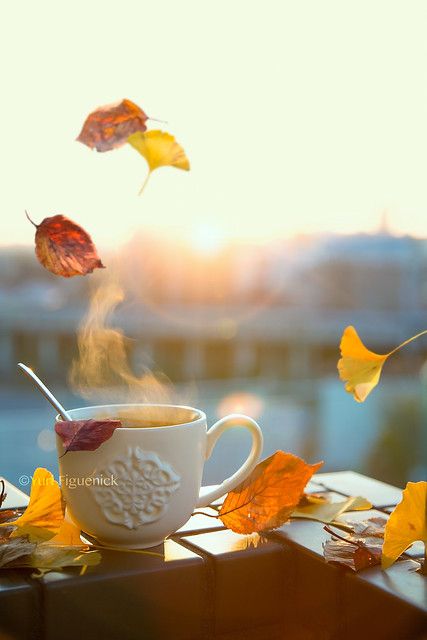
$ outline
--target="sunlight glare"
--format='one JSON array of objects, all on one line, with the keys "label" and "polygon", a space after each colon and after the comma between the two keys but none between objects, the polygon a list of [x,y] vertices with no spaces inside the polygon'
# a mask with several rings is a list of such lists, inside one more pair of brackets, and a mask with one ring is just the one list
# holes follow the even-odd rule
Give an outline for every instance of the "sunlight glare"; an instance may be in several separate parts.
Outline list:
[{"label": "sunlight glare", "polygon": [[221,418],[233,413],[240,413],[248,415],[256,420],[261,415],[264,405],[263,400],[258,395],[242,392],[235,392],[237,393],[232,393],[224,397],[220,402],[218,406],[217,413]]},{"label": "sunlight glare", "polygon": [[225,234],[217,227],[207,223],[201,223],[194,227],[190,237],[191,245],[193,250],[207,257],[213,256],[219,253],[225,244]]}]

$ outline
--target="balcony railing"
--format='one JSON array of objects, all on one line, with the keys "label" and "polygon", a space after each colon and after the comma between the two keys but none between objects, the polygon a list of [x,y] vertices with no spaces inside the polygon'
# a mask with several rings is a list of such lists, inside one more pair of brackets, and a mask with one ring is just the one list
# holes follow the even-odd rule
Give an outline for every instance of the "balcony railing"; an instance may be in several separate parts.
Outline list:
[{"label": "balcony railing", "polygon": [[[304,640],[343,639],[401,640],[423,638],[427,628],[427,585],[425,577],[408,569],[408,562],[400,561],[385,573],[377,566],[355,574],[325,563],[322,553],[322,544],[328,537],[321,522],[294,520],[257,541],[222,528],[217,521],[204,515],[195,515],[163,545],[155,549],[165,557],[132,553],[103,551],[101,565],[88,568],[83,576],[75,568],[50,573],[39,579],[32,579],[27,570],[1,570],[0,575],[0,638],[58,640],[84,638],[99,639],[163,639],[183,640],[220,639]],[[374,504],[372,511],[347,513],[346,518],[355,519],[387,514],[400,499],[401,490],[352,471],[316,475],[307,489],[341,495],[363,495]],[[9,486],[7,506],[24,506],[28,500],[22,492]],[[405,558],[410,559],[421,554],[420,547],[408,550]]]}]

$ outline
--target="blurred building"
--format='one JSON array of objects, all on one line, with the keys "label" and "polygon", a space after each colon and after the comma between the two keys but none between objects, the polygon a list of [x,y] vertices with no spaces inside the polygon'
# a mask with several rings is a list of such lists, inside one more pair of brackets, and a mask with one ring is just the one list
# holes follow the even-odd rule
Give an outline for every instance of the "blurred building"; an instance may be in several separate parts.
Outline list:
[{"label": "blurred building", "polygon": [[[118,278],[125,290],[125,300],[110,321],[132,339],[125,343],[136,374],[145,367],[164,372],[176,385],[177,397],[194,404],[196,400],[184,388],[192,388],[211,421],[228,412],[243,412],[260,419],[264,430],[266,455],[281,447],[311,460],[326,459],[325,469],[354,468],[398,485],[425,477],[425,378],[419,375],[427,354],[427,338],[410,345],[387,363],[387,381],[361,406],[344,391],[336,371],[341,333],[346,325],[353,324],[369,348],[384,353],[427,326],[427,242],[409,237],[397,237],[382,229],[377,234],[306,236],[264,245],[230,244],[214,251],[200,252],[171,240],[137,236],[115,256],[102,255],[107,268],[84,278],[61,279],[50,274],[38,264],[32,249],[0,249],[0,420],[4,442],[9,442],[8,457],[1,463],[12,479],[41,463],[55,468],[54,440],[50,440],[51,409],[15,371],[18,360],[30,364],[50,383],[68,407],[83,402],[64,389],[71,361],[76,355],[76,331],[87,311],[91,292],[111,275]],[[214,462],[208,463],[207,480],[214,483],[236,469],[239,434],[234,434],[236,447],[220,443]]]},{"label": "blurred building", "polygon": [[[142,362],[163,371],[174,380],[243,377],[279,377],[290,379],[335,375],[339,341],[343,328],[348,324],[354,324],[370,348],[385,351],[426,327],[427,291],[427,242],[407,236],[397,237],[383,230],[376,234],[307,236],[265,245],[228,244],[215,253],[198,253],[188,246],[137,235],[122,251],[114,264],[119,267],[126,292],[126,301],[115,315],[114,322],[133,340],[129,346],[130,356],[137,366]],[[37,262],[31,249],[3,249],[0,253],[0,374],[5,382],[18,359],[28,362],[44,373],[64,379],[75,350],[76,330],[86,311],[91,288],[108,273],[103,271],[85,278],[59,279],[46,272]],[[427,352],[427,343],[421,341],[403,352],[391,366],[402,372],[414,370],[414,361],[420,365]]]}]

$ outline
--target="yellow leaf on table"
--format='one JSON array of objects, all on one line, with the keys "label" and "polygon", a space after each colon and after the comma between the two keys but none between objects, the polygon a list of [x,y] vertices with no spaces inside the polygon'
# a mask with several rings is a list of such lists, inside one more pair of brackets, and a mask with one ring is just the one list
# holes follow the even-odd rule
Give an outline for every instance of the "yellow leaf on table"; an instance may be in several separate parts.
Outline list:
[{"label": "yellow leaf on table", "polygon": [[50,571],[58,571],[68,567],[84,567],[98,565],[101,559],[101,554],[97,551],[86,551],[76,546],[51,544],[50,541],[41,543],[36,545],[34,550],[31,554],[17,558],[9,563],[8,567],[21,568],[32,568],[38,570],[31,577],[40,577]]},{"label": "yellow leaf on table", "polygon": [[295,455],[281,451],[277,452],[257,465],[248,477],[232,491],[227,494],[218,516],[226,527],[238,533],[246,534],[261,531],[278,527],[286,521],[298,504],[308,481],[324,462],[311,465]]},{"label": "yellow leaf on table", "polygon": [[49,570],[58,569],[70,566],[93,566],[99,564],[101,559],[101,555],[99,551],[90,551],[86,552],[74,546],[64,545],[53,545],[48,542],[39,544],[29,558],[29,566],[39,569]]},{"label": "yellow leaf on table", "polygon": [[57,534],[49,540],[49,544],[69,545],[78,546],[86,546],[86,544],[82,541],[80,537],[81,531],[74,523],[66,519],[64,519]]},{"label": "yellow leaf on table", "polygon": [[59,532],[62,523],[64,518],[64,513],[61,490],[50,471],[43,468],[37,468],[33,475],[31,487],[29,503],[22,516],[11,523],[3,523],[3,527],[12,525],[16,528],[11,535],[12,537],[28,535],[31,541],[44,540],[49,539]]},{"label": "yellow leaf on table", "polygon": [[128,137],[127,142],[134,148],[144,157],[148,164],[149,168],[149,173],[140,191],[140,194],[144,188],[150,174],[156,169],[163,166],[168,166],[177,168],[186,171],[190,171],[190,164],[183,148],[171,134],[158,130],[151,130],[144,132],[139,131]]},{"label": "yellow leaf on table", "polygon": [[386,360],[392,352],[382,355],[377,354],[367,349],[361,340],[353,326],[348,326],[345,330],[342,337],[340,346],[341,354],[341,358],[338,363],[338,368],[340,379],[346,382],[345,390],[353,395],[358,402],[363,402],[378,383],[383,366]]},{"label": "yellow leaf on table", "polygon": [[314,502],[310,503],[309,496],[307,496],[309,504],[303,506],[299,506],[292,512],[291,517],[311,519],[326,523],[334,522],[340,515],[348,511],[367,510],[372,508],[372,504],[364,498],[359,496],[355,497],[350,497],[342,501],[336,502],[331,502],[325,501],[321,502],[317,500]]},{"label": "yellow leaf on table", "polygon": [[408,482],[402,494],[402,500],[396,507],[389,517],[385,529],[381,563],[383,569],[389,568],[411,544],[416,541],[422,541],[427,545],[427,481],[421,481],[419,482]]}]

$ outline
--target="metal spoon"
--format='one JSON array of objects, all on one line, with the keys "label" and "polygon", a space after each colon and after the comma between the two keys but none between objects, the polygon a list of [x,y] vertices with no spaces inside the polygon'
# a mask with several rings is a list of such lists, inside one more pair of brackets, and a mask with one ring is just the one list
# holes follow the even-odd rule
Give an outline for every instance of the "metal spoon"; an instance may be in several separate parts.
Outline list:
[{"label": "metal spoon", "polygon": [[71,421],[72,419],[65,409],[55,397],[52,393],[38,377],[32,370],[32,369],[22,363],[18,363],[18,368],[25,373],[25,375],[31,379],[44,396],[56,410],[61,416],[65,421]]}]

